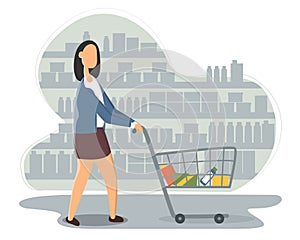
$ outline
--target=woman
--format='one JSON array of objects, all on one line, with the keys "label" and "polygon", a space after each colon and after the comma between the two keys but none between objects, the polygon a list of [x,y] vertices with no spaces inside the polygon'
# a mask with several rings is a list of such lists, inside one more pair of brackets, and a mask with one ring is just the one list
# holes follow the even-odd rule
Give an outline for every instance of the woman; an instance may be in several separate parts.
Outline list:
[{"label": "woman", "polygon": [[109,222],[123,222],[123,218],[116,215],[117,195],[117,181],[114,163],[110,148],[104,131],[105,123],[107,123],[134,128],[141,133],[143,132],[142,126],[129,117],[115,109],[105,92],[95,78],[98,77],[100,70],[100,54],[98,46],[95,42],[89,40],[80,44],[75,54],[74,61],[74,72],[77,79],[81,82],[78,88],[74,108],[74,113],[75,151],[78,159],[77,172],[73,186],[72,195],[70,200],[69,211],[66,220],[71,225],[80,226],[79,222],[74,216],[84,189],[94,164],[98,167],[105,181],[108,196],[110,211]]}]

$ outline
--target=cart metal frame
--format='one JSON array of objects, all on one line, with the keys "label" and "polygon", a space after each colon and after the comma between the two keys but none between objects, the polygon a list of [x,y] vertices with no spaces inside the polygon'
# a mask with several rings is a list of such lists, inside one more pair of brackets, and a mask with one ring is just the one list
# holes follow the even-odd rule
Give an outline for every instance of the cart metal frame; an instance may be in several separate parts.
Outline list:
[{"label": "cart metal frame", "polygon": [[[219,224],[223,223],[224,219],[229,217],[229,214],[220,213],[212,214],[191,214],[175,213],[168,191],[168,189],[175,188],[230,188],[232,184],[232,181],[235,167],[237,151],[236,147],[223,147],[203,148],[183,150],[172,151],[155,153],[150,137],[145,127],[143,127],[143,133],[151,155],[158,177],[168,209],[172,218],[174,218],[176,222],[180,224],[184,222],[186,218],[194,219],[197,218],[214,218],[215,222]],[[222,161],[221,159],[222,165],[222,175],[221,186],[213,186],[210,184],[206,186],[200,186],[202,185],[194,186],[169,186],[165,184],[164,176],[162,174],[159,163],[157,157],[166,155],[168,159],[170,154],[182,154],[183,163],[185,166],[184,157],[184,153],[191,153],[196,152],[196,160],[193,162],[196,163],[197,169],[197,175],[198,173],[197,182],[200,176],[198,166],[198,162],[205,162],[197,159],[197,152],[204,151],[209,151],[209,161],[205,160],[206,162],[210,162],[211,167],[211,151],[218,150],[223,151]],[[223,186],[223,176],[224,162],[228,161],[232,162],[232,168],[231,173],[227,176],[230,176],[230,180],[228,186]],[[227,150],[233,151],[233,156],[232,160],[225,160],[225,151]],[[134,128],[133,133],[137,132]]]}]

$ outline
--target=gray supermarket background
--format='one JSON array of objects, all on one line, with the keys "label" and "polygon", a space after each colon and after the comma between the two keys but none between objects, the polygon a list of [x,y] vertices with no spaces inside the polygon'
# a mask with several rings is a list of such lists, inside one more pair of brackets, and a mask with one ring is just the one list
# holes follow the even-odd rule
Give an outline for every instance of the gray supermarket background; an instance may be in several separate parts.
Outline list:
[{"label": "gray supermarket background", "polygon": [[[208,66],[205,73],[200,76],[186,77],[176,72],[169,64],[166,54],[149,34],[135,24],[126,19],[112,15],[94,15],[75,22],[62,32],[50,43],[42,57],[38,72],[40,87],[49,104],[58,115],[64,119],[64,123],[59,124],[59,130],[29,150],[24,160],[24,173],[29,184],[37,189],[70,189],[76,172],[76,161],[73,151],[72,116],[72,108],[78,81],[73,77],[72,66],[74,52],[81,41],[91,38],[99,43],[102,61],[101,72],[98,80],[108,93],[116,107],[143,124],[148,128],[156,151],[212,146],[229,145],[238,147],[238,156],[232,189],[239,187],[254,177],[261,169],[267,161],[273,148],[275,136],[275,116],[267,95],[258,85],[244,78],[242,64],[234,59],[229,66]],[[113,152],[119,180],[120,191],[145,191],[158,190],[159,186],[153,164],[141,135],[132,135],[129,129],[112,126],[107,126],[106,132]],[[99,171],[94,169],[87,189],[104,189]],[[111,21],[110,28],[104,26],[105,21]]]}]

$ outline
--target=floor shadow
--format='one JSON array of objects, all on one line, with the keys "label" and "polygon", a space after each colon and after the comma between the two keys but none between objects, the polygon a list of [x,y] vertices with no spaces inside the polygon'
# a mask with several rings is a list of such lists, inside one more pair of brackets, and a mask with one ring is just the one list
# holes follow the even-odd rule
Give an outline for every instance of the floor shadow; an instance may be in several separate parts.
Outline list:
[{"label": "floor shadow", "polygon": [[[110,215],[98,214],[80,214],[75,216],[78,220],[80,223],[80,228],[96,228],[106,226],[106,227],[119,225],[122,224],[126,223],[128,220],[129,219],[124,218],[124,222],[120,223],[113,223],[108,220],[109,216]],[[66,222],[65,216],[59,218],[58,221],[61,224],[68,227],[75,227]]]},{"label": "floor shadow", "polygon": [[[256,228],[265,225],[261,220],[249,213],[248,209],[270,207],[276,205],[281,202],[281,197],[276,195],[174,195],[170,196],[176,213],[190,214],[199,213],[208,213],[212,214],[221,213],[225,213],[229,215],[222,224],[216,224],[213,218],[209,219],[188,219],[182,224],[177,224],[174,219],[170,215],[163,195],[120,195],[118,202],[118,215],[120,215],[126,220],[122,223],[112,223],[108,221],[108,217],[109,207],[106,195],[83,195],[75,217],[80,221],[80,228],[178,228]],[[20,202],[20,206],[24,208],[44,210],[56,212],[61,215],[57,220],[58,223],[67,227],[74,227],[65,221],[68,211],[70,196],[66,195],[58,195],[56,196],[45,196],[26,199]]]},{"label": "floor shadow", "polygon": [[[224,222],[227,223],[243,223],[250,222],[256,220],[256,218],[255,217],[245,216],[235,215],[231,215],[227,218],[225,218]],[[188,219],[189,218],[185,219],[185,223],[193,223],[210,224],[214,224],[214,219],[212,218],[196,218]],[[170,216],[165,216],[160,218],[159,219],[159,220],[167,222],[175,222],[175,219]]]}]

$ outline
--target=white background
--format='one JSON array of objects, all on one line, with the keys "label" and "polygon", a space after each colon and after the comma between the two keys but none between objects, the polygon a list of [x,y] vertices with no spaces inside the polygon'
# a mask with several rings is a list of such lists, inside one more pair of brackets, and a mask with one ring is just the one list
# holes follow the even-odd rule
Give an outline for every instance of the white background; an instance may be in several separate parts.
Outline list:
[{"label": "white background", "polygon": [[[300,41],[299,30],[300,15],[297,1],[184,1],[87,1],[29,1],[8,1],[1,3],[0,17],[1,33],[0,41],[1,81],[0,93],[1,115],[1,149],[2,155],[0,171],[1,184],[0,213],[1,239],[19,237],[26,239],[58,239],[109,238],[152,239],[160,235],[170,239],[208,238],[223,239],[261,239],[273,236],[282,238],[292,233],[299,235],[297,229],[299,225],[299,207],[300,199],[296,195],[299,191],[300,170],[298,148],[300,147],[299,136],[299,72]],[[266,168],[252,181],[232,194],[278,194],[284,199],[280,204],[272,208],[250,210],[265,222],[265,226],[257,229],[210,230],[87,230],[66,228],[57,223],[58,214],[44,211],[24,209],[18,205],[21,200],[36,196],[62,194],[70,194],[70,192],[36,191],[27,187],[22,179],[20,166],[23,152],[33,143],[57,129],[60,120],[47,104],[40,92],[35,75],[37,58],[44,44],[58,28],[78,14],[96,8],[112,8],[124,11],[138,19],[136,23],[146,24],[156,35],[165,48],[179,52],[191,58],[202,66],[213,65],[229,65],[232,59],[237,59],[244,64],[244,73],[254,77],[269,89],[278,104],[282,119],[282,136],[277,152]],[[146,217],[141,215],[141,220]]]}]

